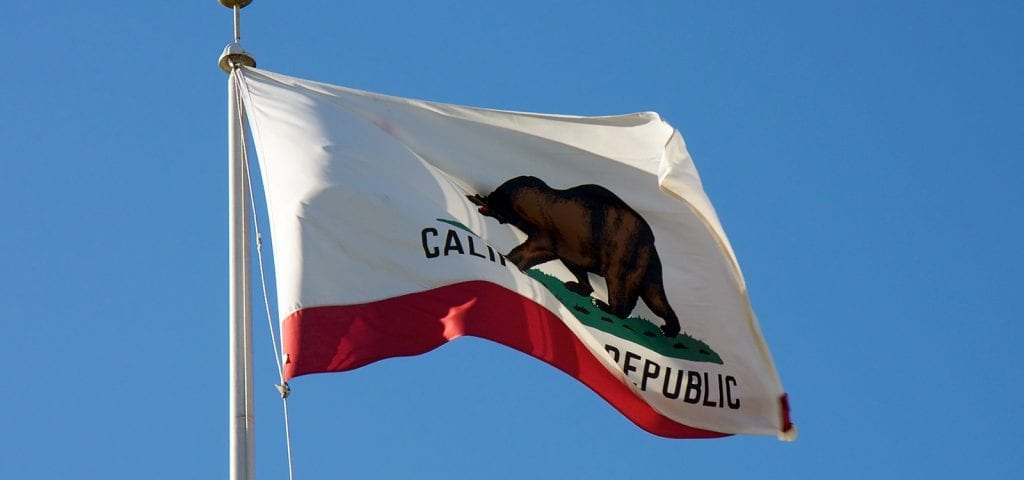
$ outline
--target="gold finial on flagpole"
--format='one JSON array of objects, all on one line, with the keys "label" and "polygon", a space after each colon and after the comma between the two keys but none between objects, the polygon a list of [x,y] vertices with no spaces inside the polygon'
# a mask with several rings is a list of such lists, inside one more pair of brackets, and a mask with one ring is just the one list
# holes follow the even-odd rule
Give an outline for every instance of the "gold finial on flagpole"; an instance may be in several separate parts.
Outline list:
[{"label": "gold finial on flagpole", "polygon": [[233,9],[234,19],[234,41],[225,48],[219,59],[218,63],[223,72],[230,73],[234,67],[243,65],[251,67],[255,67],[255,61],[253,57],[241,47],[240,40],[240,9],[250,4],[253,0],[218,0],[223,6]]}]

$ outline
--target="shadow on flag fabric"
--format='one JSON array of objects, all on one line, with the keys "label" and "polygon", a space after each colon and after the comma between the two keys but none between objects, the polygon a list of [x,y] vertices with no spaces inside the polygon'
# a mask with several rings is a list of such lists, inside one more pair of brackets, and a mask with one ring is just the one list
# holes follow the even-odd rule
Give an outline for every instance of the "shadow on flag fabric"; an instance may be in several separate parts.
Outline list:
[{"label": "shadow on flag fabric", "polygon": [[261,167],[273,243],[286,377],[350,370],[385,358],[422,354],[464,334],[489,339],[545,361],[584,383],[642,429],[669,438],[705,438],[739,433],[793,436],[786,398],[749,302],[740,269],[679,133],[653,112],[604,117],[578,117],[488,110],[393,97],[309,81],[245,67],[239,73],[242,94]]}]

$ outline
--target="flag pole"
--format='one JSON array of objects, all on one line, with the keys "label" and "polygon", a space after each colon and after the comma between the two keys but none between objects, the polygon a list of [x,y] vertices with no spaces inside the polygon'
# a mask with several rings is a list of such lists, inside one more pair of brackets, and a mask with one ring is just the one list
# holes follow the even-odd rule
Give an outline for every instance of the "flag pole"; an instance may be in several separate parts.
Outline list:
[{"label": "flag pole", "polygon": [[254,480],[254,413],[250,252],[248,215],[248,185],[245,180],[242,131],[244,112],[242,108],[236,80],[241,65],[255,66],[255,60],[240,46],[239,10],[249,4],[252,0],[218,0],[221,4],[234,10],[234,41],[225,48],[218,62],[221,69],[229,74],[228,91],[228,152],[229,172],[228,176],[229,230],[229,407],[229,480]]}]

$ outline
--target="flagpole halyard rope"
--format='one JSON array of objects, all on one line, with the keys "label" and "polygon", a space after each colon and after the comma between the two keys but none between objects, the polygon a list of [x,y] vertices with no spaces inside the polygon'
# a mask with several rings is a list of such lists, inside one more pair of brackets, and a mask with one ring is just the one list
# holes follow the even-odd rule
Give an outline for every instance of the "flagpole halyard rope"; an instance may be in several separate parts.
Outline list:
[{"label": "flagpole halyard rope", "polygon": [[[250,209],[256,241],[257,262],[259,268],[261,287],[266,316],[280,384],[275,385],[281,396],[282,401],[289,480],[293,480],[293,461],[291,445],[288,399],[292,390],[284,378],[283,371],[282,358],[278,344],[278,338],[270,305],[263,252],[262,234],[260,228],[260,219],[257,211],[253,186],[252,173],[248,152],[248,140],[245,134],[243,115],[238,116],[239,128],[242,137],[241,152],[243,173],[247,183],[250,203],[254,207]],[[237,102],[239,112],[242,112],[242,103],[241,64],[237,63],[232,59],[227,59],[233,73],[232,77],[237,85],[235,102]]]}]

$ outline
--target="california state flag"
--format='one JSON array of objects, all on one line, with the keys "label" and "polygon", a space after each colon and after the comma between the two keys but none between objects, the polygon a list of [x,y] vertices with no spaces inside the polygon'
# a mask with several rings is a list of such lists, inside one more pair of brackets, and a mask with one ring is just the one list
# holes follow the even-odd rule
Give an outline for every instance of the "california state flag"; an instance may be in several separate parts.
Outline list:
[{"label": "california state flag", "polygon": [[388,357],[422,354],[465,334],[489,339],[545,361],[581,381],[643,429],[666,437],[697,438],[739,433],[792,435],[785,394],[749,302],[740,269],[679,133],[653,112],[607,117],[559,116],[480,109],[387,96],[298,79],[247,67],[237,74],[261,166],[271,226],[287,379],[310,373],[350,370]]}]

